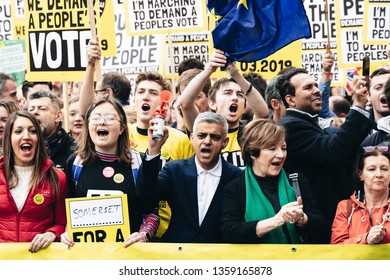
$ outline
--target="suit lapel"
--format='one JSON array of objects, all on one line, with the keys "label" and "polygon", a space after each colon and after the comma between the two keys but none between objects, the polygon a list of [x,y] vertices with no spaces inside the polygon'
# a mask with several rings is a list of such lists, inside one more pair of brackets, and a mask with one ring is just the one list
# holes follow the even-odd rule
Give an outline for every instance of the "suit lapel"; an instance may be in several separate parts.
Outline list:
[{"label": "suit lapel", "polygon": [[188,165],[185,172],[185,183],[183,186],[187,191],[189,204],[188,206],[188,210],[190,213],[191,221],[197,228],[199,225],[198,200],[197,193],[197,171],[195,163],[195,158],[194,156],[187,161]]}]

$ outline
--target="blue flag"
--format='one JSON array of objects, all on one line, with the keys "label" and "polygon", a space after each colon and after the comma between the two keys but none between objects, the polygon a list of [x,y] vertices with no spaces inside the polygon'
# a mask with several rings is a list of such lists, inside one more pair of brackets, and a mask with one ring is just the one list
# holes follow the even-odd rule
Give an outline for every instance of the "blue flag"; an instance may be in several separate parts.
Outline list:
[{"label": "blue flag", "polygon": [[302,0],[208,0],[208,9],[217,16],[221,17],[217,22],[216,26],[212,33],[214,44],[214,48],[223,50],[230,61],[251,62],[260,60],[267,57],[285,46],[298,39],[311,37],[311,31],[309,22],[303,5]]}]

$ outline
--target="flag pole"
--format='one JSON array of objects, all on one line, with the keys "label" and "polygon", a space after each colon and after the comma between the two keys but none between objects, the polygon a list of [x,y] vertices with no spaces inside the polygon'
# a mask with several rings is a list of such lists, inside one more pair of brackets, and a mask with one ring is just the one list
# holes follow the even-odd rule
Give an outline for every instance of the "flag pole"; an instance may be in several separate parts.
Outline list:
[{"label": "flag pole", "polygon": [[175,93],[174,96],[176,96],[175,84],[175,78],[174,63],[174,59],[173,54],[174,56],[173,48],[172,35],[170,31],[168,31],[168,41],[169,55],[170,57],[169,62],[169,66],[171,77],[171,92],[174,93]]},{"label": "flag pole", "polygon": [[227,79],[231,79],[231,76],[230,69],[226,69],[226,71]]},{"label": "flag pole", "polygon": [[325,18],[326,22],[327,38],[327,42],[326,51],[329,52],[330,52],[330,38],[329,23],[328,6],[328,0],[325,0]]},{"label": "flag pole", "polygon": [[[93,0],[87,0],[87,4],[89,19],[90,23],[91,35],[92,39],[97,39],[96,28],[94,15]],[[95,65],[95,69],[96,73],[97,81],[101,81],[102,78],[100,64],[100,60],[96,60]]]},{"label": "flag pole", "polygon": [[67,82],[63,82],[62,85],[63,109],[63,113],[64,127],[63,127],[66,132],[69,132],[69,106],[68,95],[68,91]]}]

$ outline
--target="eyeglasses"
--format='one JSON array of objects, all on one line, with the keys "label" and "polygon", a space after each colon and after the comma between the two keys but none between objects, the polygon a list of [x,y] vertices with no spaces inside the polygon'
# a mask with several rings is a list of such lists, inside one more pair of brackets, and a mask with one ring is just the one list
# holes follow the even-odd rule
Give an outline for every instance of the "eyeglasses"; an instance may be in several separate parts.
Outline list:
[{"label": "eyeglasses", "polygon": [[115,121],[120,121],[114,114],[110,113],[106,114],[103,116],[99,115],[101,114],[95,113],[97,114],[92,114],[89,118],[89,122],[93,125],[98,125],[101,121],[103,119],[105,123],[109,126],[114,124]]},{"label": "eyeglasses", "polygon": [[108,89],[106,88],[104,89],[98,89],[94,90],[95,94],[99,94],[100,92],[104,92]]},{"label": "eyeglasses", "polygon": [[371,152],[375,150],[381,151],[384,152],[389,152],[389,147],[387,146],[367,146],[363,147],[363,149],[365,152]]}]

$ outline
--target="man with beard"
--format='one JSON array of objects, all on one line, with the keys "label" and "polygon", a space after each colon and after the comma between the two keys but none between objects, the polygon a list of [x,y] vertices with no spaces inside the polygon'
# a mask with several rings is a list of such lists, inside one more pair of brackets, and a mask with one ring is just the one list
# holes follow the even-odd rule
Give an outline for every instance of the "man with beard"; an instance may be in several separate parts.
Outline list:
[{"label": "man with beard", "polygon": [[[254,118],[268,118],[268,109],[266,104],[260,93],[239,72],[234,62],[227,65],[227,68],[232,78],[222,78],[213,83],[208,94],[209,98],[209,106],[213,112],[219,113],[227,120],[229,127],[228,135],[229,143],[222,151],[223,158],[234,165],[243,169],[245,168],[245,164],[242,158],[239,142],[243,127],[240,124],[240,120],[246,108],[247,102],[253,106]],[[209,61],[204,70],[191,80],[182,93],[180,98],[180,102],[187,130],[191,132],[196,117],[199,113],[199,109],[196,107],[195,102],[196,97],[212,74],[216,71],[218,67],[224,67],[227,62],[227,58],[222,50],[216,50],[210,57]]]},{"label": "man with beard", "polygon": [[278,122],[286,128],[287,159],[284,166],[287,172],[300,172],[309,179],[316,199],[327,220],[327,230],[323,242],[329,243],[332,224],[338,202],[349,197],[353,191],[353,187],[351,183],[352,165],[362,142],[371,129],[371,122],[369,118],[369,112],[364,109],[367,99],[368,92],[364,81],[357,82],[353,89],[354,104],[349,112],[343,125],[333,134],[326,133],[318,124],[318,115],[322,107],[322,94],[316,81],[308,73],[305,69],[297,68],[279,76],[276,86],[287,109],[284,117]]},{"label": "man with beard", "polygon": [[29,95],[28,104],[28,111],[36,117],[40,124],[45,141],[49,156],[53,162],[54,166],[63,170],[66,165],[66,161],[70,155],[74,153],[76,143],[61,126],[63,116],[62,109],[62,103],[58,96],[49,90],[42,89],[34,92]]}]

